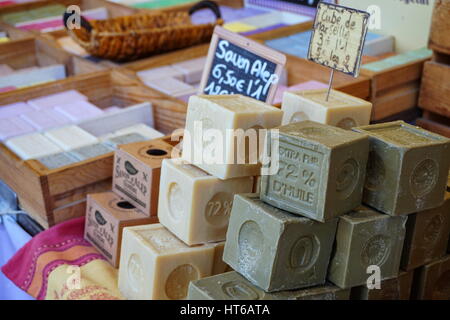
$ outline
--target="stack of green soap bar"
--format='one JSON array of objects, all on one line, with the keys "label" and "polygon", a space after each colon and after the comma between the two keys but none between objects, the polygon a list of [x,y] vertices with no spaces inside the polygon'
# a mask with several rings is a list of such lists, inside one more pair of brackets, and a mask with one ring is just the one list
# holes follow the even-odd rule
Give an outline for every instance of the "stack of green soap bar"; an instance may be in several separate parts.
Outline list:
[{"label": "stack of green soap bar", "polygon": [[25,22],[30,21],[52,17],[61,16],[66,10],[65,6],[58,4],[52,4],[29,10],[9,13],[4,14],[0,16],[2,21],[6,22],[6,23],[14,25]]},{"label": "stack of green soap bar", "polygon": [[222,274],[194,281],[190,283],[188,294],[188,300],[349,300],[350,290],[341,289],[330,284],[326,284],[323,286],[319,286],[301,290],[287,291],[272,293],[267,293],[255,286],[235,271]]},{"label": "stack of green soap bar", "polygon": [[326,275],[337,225],[337,219],[324,223],[316,222],[310,219],[291,214],[273,207],[260,200],[258,194],[247,194],[245,195],[236,195],[234,201],[227,234],[223,260],[234,269],[255,285],[268,292],[288,290],[321,285],[325,283]]},{"label": "stack of green soap bar", "polygon": [[[368,136],[339,128],[310,121],[303,121],[276,128],[268,135],[267,148],[271,147],[275,140],[279,141],[279,169],[276,174],[262,176],[261,191],[261,200],[278,208],[322,222],[332,219],[348,212],[361,204],[369,146]],[[271,155],[271,162],[264,167],[268,168],[274,166],[277,160],[277,156]]]},{"label": "stack of green soap bar", "polygon": [[378,267],[380,271],[380,280],[388,279],[398,276],[405,233],[406,216],[394,217],[379,213],[366,207],[361,206],[348,214],[340,217],[336,237],[336,247],[333,258],[331,259],[328,280],[341,288],[349,288],[366,284],[369,276],[374,272],[367,267]]},{"label": "stack of green soap bar", "polygon": [[186,4],[193,3],[196,1],[194,0],[152,0],[154,1],[140,2],[132,5],[136,8],[155,9],[165,8],[167,7]]},{"label": "stack of green soap bar", "polygon": [[370,151],[364,191],[363,202],[384,213],[391,215],[400,215],[411,214],[443,205],[447,182],[447,175],[450,165],[450,139],[408,124],[402,121],[393,122],[353,128],[354,131],[370,135]]}]

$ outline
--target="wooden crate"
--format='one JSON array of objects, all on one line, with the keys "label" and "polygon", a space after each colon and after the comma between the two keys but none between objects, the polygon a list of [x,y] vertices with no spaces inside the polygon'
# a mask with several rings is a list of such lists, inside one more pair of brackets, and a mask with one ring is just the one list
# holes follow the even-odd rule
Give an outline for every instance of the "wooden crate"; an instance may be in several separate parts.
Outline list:
[{"label": "wooden crate", "polygon": [[423,58],[408,63],[402,64],[376,72],[371,70],[366,69],[362,66],[361,71],[361,75],[368,77],[371,83],[370,93],[370,100],[373,104],[373,109],[372,120],[375,121],[394,115],[403,111],[408,110],[417,106],[420,85],[423,67],[426,61],[430,60],[430,58]]},{"label": "wooden crate", "polygon": [[429,40],[429,48],[435,51],[446,54],[450,55],[450,1],[446,0],[436,2],[433,12]]},{"label": "wooden crate", "polygon": [[42,67],[58,64],[63,64],[66,68],[66,76],[71,76],[88,73],[105,69],[104,66],[97,65],[86,60],[72,55],[58,48],[51,42],[45,39],[37,38],[29,38],[27,39],[15,40],[0,44],[0,64],[6,64],[15,69],[19,69],[37,66]]},{"label": "wooden crate", "polygon": [[29,38],[33,37],[33,35],[31,32],[18,29],[11,27],[11,26],[0,21],[0,32],[6,32],[10,40],[15,40]]},{"label": "wooden crate", "polygon": [[[52,170],[46,168],[36,160],[30,160],[24,161],[20,159],[4,145],[0,145],[0,179],[10,186],[18,195],[21,207],[36,219],[45,228],[73,217],[84,215],[85,203],[85,198],[88,193],[105,191],[110,189],[113,159],[112,153],[94,158],[68,166]],[[159,101],[160,98],[155,96],[138,82],[128,77],[118,70],[110,70],[75,77],[48,84],[6,93],[0,96],[0,105],[27,100],[50,94],[72,89],[75,89],[87,96],[91,102],[101,108],[105,108],[113,105],[124,107],[144,102]],[[174,128],[183,127],[185,111],[155,103],[153,110],[157,129],[165,128],[167,132]],[[164,103],[168,103],[166,99],[161,99]]]},{"label": "wooden crate", "polygon": [[426,110],[422,118],[417,119],[416,124],[427,130],[431,131],[436,133],[450,138],[450,118],[443,117],[439,115],[431,113]]},{"label": "wooden crate", "polygon": [[431,112],[450,118],[450,66],[436,61],[430,61],[425,63],[420,93],[419,104],[420,107]]}]

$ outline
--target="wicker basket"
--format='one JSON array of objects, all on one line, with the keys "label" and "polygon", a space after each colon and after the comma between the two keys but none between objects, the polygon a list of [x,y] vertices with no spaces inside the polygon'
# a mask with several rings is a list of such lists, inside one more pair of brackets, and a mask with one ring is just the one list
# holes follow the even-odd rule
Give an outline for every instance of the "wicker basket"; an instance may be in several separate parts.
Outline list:
[{"label": "wicker basket", "polygon": [[[64,13],[64,24],[71,37],[88,52],[93,56],[116,61],[129,61],[155,54],[188,47],[210,41],[215,26],[223,23],[218,5],[211,1],[201,1],[195,5],[187,12],[167,12],[147,13],[102,20],[88,21],[81,16],[81,28],[75,29],[68,28],[67,23],[71,13]],[[216,16],[216,23],[196,25],[191,24],[190,15],[199,10],[208,8],[212,10]]]}]

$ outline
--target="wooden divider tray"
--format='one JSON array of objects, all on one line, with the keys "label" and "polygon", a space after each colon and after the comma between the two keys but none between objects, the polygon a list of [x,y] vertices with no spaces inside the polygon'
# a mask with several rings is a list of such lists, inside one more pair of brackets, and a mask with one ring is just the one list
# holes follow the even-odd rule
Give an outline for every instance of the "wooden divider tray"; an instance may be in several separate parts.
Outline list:
[{"label": "wooden divider tray", "polygon": [[[85,206],[85,198],[88,193],[110,190],[111,182],[113,158],[113,153],[93,158],[54,170],[49,170],[36,160],[23,161],[5,146],[0,144],[0,178],[17,193],[21,207],[31,215],[42,225],[46,228],[55,224],[84,214]],[[147,103],[146,111],[142,111],[143,107],[136,107],[135,112],[127,112],[127,117],[119,114],[120,118],[103,119],[100,121],[90,120],[79,125],[86,130],[94,134],[93,130],[102,130],[98,127],[112,127],[119,122],[123,126],[129,125],[151,119],[150,113],[152,109],[148,107],[148,102],[153,102],[153,111],[156,128],[164,132],[169,132],[173,129],[184,126],[185,110],[171,108],[164,104],[168,101],[155,95],[140,83],[128,77],[118,70],[109,70],[70,78],[45,85],[41,85],[0,95],[0,106],[20,101],[24,101],[55,93],[72,89],[77,90],[88,97],[89,101],[101,108],[112,106],[127,107],[138,104]],[[157,104],[161,100],[163,104]],[[96,135],[102,134],[97,131]]]}]

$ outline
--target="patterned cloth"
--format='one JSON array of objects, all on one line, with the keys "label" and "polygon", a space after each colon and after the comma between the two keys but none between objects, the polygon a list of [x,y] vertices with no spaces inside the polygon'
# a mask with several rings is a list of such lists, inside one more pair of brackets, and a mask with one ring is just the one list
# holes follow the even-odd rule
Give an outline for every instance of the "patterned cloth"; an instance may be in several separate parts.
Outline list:
[{"label": "patterned cloth", "polygon": [[84,239],[84,216],[58,225],[37,235],[23,247],[17,253],[2,269],[3,273],[20,288],[37,299],[64,300],[79,300],[83,299],[94,300],[107,300],[122,299],[117,286],[117,270],[104,260],[103,256]]}]

